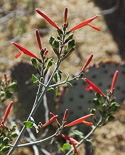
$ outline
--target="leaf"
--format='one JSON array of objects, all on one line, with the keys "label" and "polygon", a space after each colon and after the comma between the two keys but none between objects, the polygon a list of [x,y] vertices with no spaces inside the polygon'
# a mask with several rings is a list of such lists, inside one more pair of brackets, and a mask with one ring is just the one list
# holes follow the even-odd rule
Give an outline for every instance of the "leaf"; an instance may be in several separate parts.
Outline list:
[{"label": "leaf", "polygon": [[96,96],[101,104],[103,104],[104,103],[103,98],[99,93],[96,93]]},{"label": "leaf", "polygon": [[53,89],[55,88],[51,87],[47,89],[47,91],[51,90],[55,90]]},{"label": "leaf", "polygon": [[11,82],[8,88],[9,91],[15,88],[15,87],[17,83],[16,82],[12,82],[12,84]]},{"label": "leaf", "polygon": [[51,36],[49,40],[50,45],[52,46],[52,44],[55,39],[55,38]]},{"label": "leaf", "polygon": [[68,81],[69,79],[69,74],[67,72],[67,77],[65,81]]},{"label": "leaf", "polygon": [[53,63],[53,59],[52,58],[48,60],[48,63],[46,68],[47,70],[51,67]]},{"label": "leaf", "polygon": [[32,73],[32,78],[34,83],[40,82],[39,81],[39,79],[33,74]]},{"label": "leaf", "polygon": [[62,72],[58,70],[58,71],[55,72],[54,77],[54,78],[57,83],[60,82],[61,78],[61,76]]},{"label": "leaf", "polygon": [[58,87],[56,87],[55,90],[55,97],[58,96]]},{"label": "leaf", "polygon": [[75,44],[75,40],[72,40],[68,42],[68,48],[67,46],[66,51],[70,52],[69,51],[73,48],[74,48]]},{"label": "leaf", "polygon": [[72,88],[73,87],[71,83],[70,82],[66,82],[67,85]]},{"label": "leaf", "polygon": [[32,128],[33,126],[33,122],[28,121],[24,121],[23,124],[28,128]]},{"label": "leaf", "polygon": [[65,143],[62,148],[63,153],[66,149],[67,149],[71,147],[71,144],[67,143]]},{"label": "leaf", "polygon": [[66,40],[65,39],[65,43],[66,43],[73,38],[73,34],[70,34]]},{"label": "leaf", "polygon": [[12,92],[7,91],[6,94],[6,99],[10,98],[13,94]]},{"label": "leaf", "polygon": [[81,138],[84,138],[83,133],[77,130],[73,130],[73,133]]},{"label": "leaf", "polygon": [[4,91],[0,91],[0,97],[4,96],[5,94],[5,92]]},{"label": "leaf", "polygon": [[36,70],[37,68],[38,70],[38,67],[37,62],[35,58],[31,58],[32,63]]}]

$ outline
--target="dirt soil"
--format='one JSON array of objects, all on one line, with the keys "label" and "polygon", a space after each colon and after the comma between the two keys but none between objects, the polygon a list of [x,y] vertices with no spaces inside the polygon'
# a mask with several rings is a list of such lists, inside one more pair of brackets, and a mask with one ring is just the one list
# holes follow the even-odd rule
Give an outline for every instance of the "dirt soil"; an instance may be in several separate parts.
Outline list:
[{"label": "dirt soil", "polygon": [[[64,74],[68,73],[73,74],[80,70],[84,63],[91,54],[95,55],[94,56],[92,63],[102,59],[110,59],[118,61],[124,60],[124,58],[120,51],[119,45],[117,41],[113,36],[111,32],[111,25],[109,29],[106,21],[105,14],[102,14],[102,11],[98,4],[97,0],[95,4],[92,0],[58,0],[46,0],[40,1],[40,0],[35,4],[35,8],[38,8],[44,12],[55,22],[56,22],[60,27],[63,21],[63,16],[64,8],[68,6],[68,18],[69,28],[71,28],[83,21],[98,14],[102,15],[95,20],[94,19],[93,24],[102,30],[99,32],[87,26],[78,30],[74,32],[74,34],[76,41],[76,48],[72,55],[63,62],[60,68],[64,71]],[[15,64],[20,61],[29,60],[29,57],[23,55],[17,60],[14,58],[18,51],[11,43],[13,41],[17,42],[30,51],[39,56],[39,51],[35,36],[35,29],[37,28],[41,30],[41,38],[43,47],[46,47],[49,51],[49,57],[55,58],[53,53],[49,44],[48,45],[49,36],[53,35],[56,36],[56,30],[52,27],[39,16],[36,12],[32,14],[31,8],[27,10],[26,3],[27,2],[17,1],[17,4],[14,4],[10,1],[6,2],[3,0],[0,3],[3,12],[0,15],[1,19],[10,12],[20,10],[19,14],[19,18],[23,18],[24,22],[24,29],[28,30],[22,34],[21,33],[22,29],[19,28],[21,21],[15,17],[7,20],[1,23],[0,28],[0,76],[3,76],[3,73],[7,73],[10,74],[10,70],[13,66]],[[93,138],[95,149],[94,155],[121,155],[125,154],[125,107],[124,105],[123,107],[116,115],[116,120],[95,131]],[[22,153],[22,149],[21,152],[17,154],[24,154],[24,155],[33,154],[31,150],[27,154],[27,149]],[[18,34],[21,34],[19,37],[17,34],[17,30],[19,29]],[[117,30],[122,34],[124,31]],[[83,155],[82,151],[79,155]],[[29,14],[27,15],[27,11]],[[25,15],[22,14],[25,13]]]}]

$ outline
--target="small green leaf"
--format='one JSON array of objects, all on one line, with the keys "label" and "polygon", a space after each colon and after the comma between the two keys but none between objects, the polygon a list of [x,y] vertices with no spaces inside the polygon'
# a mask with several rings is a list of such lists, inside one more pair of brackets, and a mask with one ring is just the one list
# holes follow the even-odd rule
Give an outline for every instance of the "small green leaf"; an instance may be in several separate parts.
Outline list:
[{"label": "small green leaf", "polygon": [[10,149],[10,146],[4,146],[0,151],[0,153],[4,153]]},{"label": "small green leaf", "polygon": [[55,90],[53,89],[55,88],[51,87],[47,89],[47,91],[51,90]]},{"label": "small green leaf", "polygon": [[71,144],[67,143],[65,143],[62,148],[63,153],[66,149],[67,149],[71,147]]},{"label": "small green leaf", "polygon": [[72,40],[68,42],[68,48],[67,46],[66,51],[70,52],[69,51],[73,48],[74,48],[75,44],[75,40]]},{"label": "small green leaf", "polygon": [[106,122],[109,122],[115,119],[116,118],[112,115],[110,115],[106,118]]},{"label": "small green leaf", "polygon": [[47,70],[51,67],[53,63],[53,59],[52,58],[48,60],[48,63],[46,68]]},{"label": "small green leaf", "polygon": [[70,82],[66,82],[67,85],[72,88],[73,87],[71,83]]},{"label": "small green leaf", "polygon": [[59,42],[55,40],[54,40],[52,44],[53,49],[54,49],[58,50],[59,48]]},{"label": "small green leaf", "polygon": [[5,137],[3,140],[2,145],[8,145],[8,144],[10,140],[8,137]]},{"label": "small green leaf", "polygon": [[50,45],[52,46],[52,44],[55,39],[55,38],[51,36],[49,40]]},{"label": "small green leaf", "polygon": [[70,34],[66,40],[65,39],[65,43],[66,43],[73,38],[73,34]]},{"label": "small green leaf", "polygon": [[103,98],[99,93],[96,93],[96,96],[101,104],[103,104],[104,103]]},{"label": "small green leaf", "polygon": [[18,136],[16,132],[12,132],[10,135],[10,137],[13,137],[14,138]]},{"label": "small green leaf", "polygon": [[58,87],[55,87],[55,97],[58,96]]},{"label": "small green leaf", "polygon": [[55,72],[54,77],[54,78],[57,83],[61,81],[61,76],[62,72],[58,70],[58,71]]},{"label": "small green leaf", "polygon": [[69,79],[69,74],[67,72],[67,77],[65,81],[68,81]]},{"label": "small green leaf", "polygon": [[33,122],[28,121],[24,121],[23,124],[28,128],[32,128],[33,126]]},{"label": "small green leaf", "polygon": [[5,94],[5,92],[4,91],[0,91],[0,97],[4,96]]},{"label": "small green leaf", "polygon": [[73,133],[81,138],[84,138],[83,133],[77,130],[73,130]]},{"label": "small green leaf", "polygon": [[9,91],[15,88],[15,87],[17,83],[15,82],[13,82],[9,84],[8,89]]},{"label": "small green leaf", "polygon": [[32,74],[32,78],[34,83],[36,83],[40,80],[33,74]]},{"label": "small green leaf", "polygon": [[10,98],[13,94],[12,92],[8,91],[6,93],[6,99]]},{"label": "small green leaf", "polygon": [[37,62],[35,58],[31,58],[31,61],[33,65],[35,68],[35,69],[39,69],[38,68]]}]

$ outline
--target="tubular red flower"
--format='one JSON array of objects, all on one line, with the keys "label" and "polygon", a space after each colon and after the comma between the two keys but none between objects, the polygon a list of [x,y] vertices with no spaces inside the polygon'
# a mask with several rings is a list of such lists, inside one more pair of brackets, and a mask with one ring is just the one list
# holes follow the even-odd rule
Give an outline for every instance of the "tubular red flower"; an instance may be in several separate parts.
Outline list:
[{"label": "tubular red flower", "polygon": [[48,125],[53,121],[56,120],[54,119],[58,117],[58,115],[54,115],[51,119],[50,117],[50,120],[45,123],[42,127],[46,127]]},{"label": "tubular red flower", "polygon": [[4,76],[5,84],[7,84],[7,75],[5,73]]},{"label": "tubular red flower", "polygon": [[106,95],[102,93],[102,91],[94,84],[89,80],[86,78],[83,79],[90,85],[84,90],[88,90],[87,91],[91,89],[95,90],[96,92],[100,94],[104,97],[106,98]]},{"label": "tubular red flower", "polygon": [[35,59],[39,60],[39,58],[33,54],[23,47],[18,44],[14,42],[13,43],[17,48],[21,50],[15,57],[16,58],[18,58],[21,54],[23,52],[25,54],[35,58]]},{"label": "tubular red flower", "polygon": [[81,71],[84,71],[91,61],[93,57],[93,55],[91,55],[86,62]]},{"label": "tubular red flower", "polygon": [[[55,123],[56,121],[57,126],[61,126],[60,125],[58,121],[56,117],[55,119]],[[55,116],[51,111],[50,114],[52,117]]]},{"label": "tubular red flower", "polygon": [[37,13],[38,13],[45,19],[53,26],[57,29],[59,30],[59,27],[47,16],[38,9],[36,9]]},{"label": "tubular red flower", "polygon": [[67,20],[68,8],[65,8],[64,17],[64,24],[67,24]]},{"label": "tubular red flower", "polygon": [[[70,123],[65,125],[65,127],[69,127],[75,125],[79,123],[84,123],[84,121],[88,118],[92,116],[92,114],[88,114],[88,115],[81,117]],[[85,124],[86,124],[86,123],[85,122]]]},{"label": "tubular red flower", "polygon": [[42,47],[40,37],[39,32],[36,28],[36,34],[37,40],[39,47],[40,51],[42,51]]},{"label": "tubular red flower", "polygon": [[78,141],[73,138],[67,136],[63,134],[61,134],[61,136],[72,143],[76,144],[80,144]]},{"label": "tubular red flower", "polygon": [[117,78],[118,74],[118,70],[116,70],[113,77],[112,84],[110,89],[109,94],[112,94],[114,90],[115,85]]},{"label": "tubular red flower", "polygon": [[63,121],[66,121],[68,113],[68,109],[66,109],[64,114]]},{"label": "tubular red flower", "polygon": [[13,103],[13,101],[11,101],[7,108],[5,112],[4,117],[2,121],[4,124],[7,118],[11,108]]},{"label": "tubular red flower", "polygon": [[63,134],[61,134],[62,137],[69,141],[70,141],[73,146],[76,153],[78,155],[78,152],[76,148],[75,144],[81,144],[73,138],[67,136]]},{"label": "tubular red flower", "polygon": [[70,30],[69,32],[71,32],[84,26],[88,25],[95,29],[99,31],[100,31],[100,29],[90,24],[90,26],[89,23],[91,22],[100,15],[97,15],[89,19],[84,21],[71,29]]}]

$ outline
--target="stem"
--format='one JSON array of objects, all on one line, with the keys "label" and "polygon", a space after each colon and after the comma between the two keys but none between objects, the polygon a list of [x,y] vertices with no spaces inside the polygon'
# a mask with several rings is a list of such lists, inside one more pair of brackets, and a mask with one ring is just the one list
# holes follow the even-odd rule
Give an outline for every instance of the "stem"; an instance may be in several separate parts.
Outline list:
[{"label": "stem", "polygon": [[33,145],[40,143],[41,143],[52,138],[57,135],[58,131],[57,130],[54,134],[48,137],[38,141],[28,143],[19,145],[18,144],[17,148],[28,146]]},{"label": "stem", "polygon": [[[75,146],[78,147],[89,138],[98,127],[102,121],[102,117],[101,117],[97,124],[94,126],[93,127],[91,131],[84,137],[85,138],[81,140],[80,142],[81,143]],[[74,149],[75,148],[71,148],[70,151],[65,155],[70,155],[70,154]]]},{"label": "stem", "polygon": [[[59,66],[61,62],[59,59],[58,59],[54,70],[49,80],[48,79],[48,84],[47,82],[46,87],[44,87],[42,92],[39,98],[39,94],[41,89],[41,84],[38,89],[36,98],[34,104],[34,105],[29,116],[28,117],[27,121],[29,121],[31,116],[32,117],[33,117],[41,102],[43,98],[43,97],[45,94],[47,90],[48,89],[51,82],[53,78],[54,73],[55,73]],[[16,148],[21,138],[26,130],[26,128],[24,125],[20,133],[20,134],[16,140],[14,144],[13,148],[11,148],[11,149],[7,155],[11,155]]]},{"label": "stem", "polygon": [[78,77],[80,76],[76,76],[71,79],[67,81],[65,81],[55,84],[48,86],[50,87],[54,87],[64,84],[68,82],[70,82],[74,80]]}]

